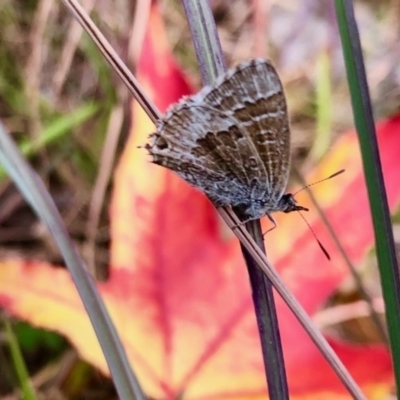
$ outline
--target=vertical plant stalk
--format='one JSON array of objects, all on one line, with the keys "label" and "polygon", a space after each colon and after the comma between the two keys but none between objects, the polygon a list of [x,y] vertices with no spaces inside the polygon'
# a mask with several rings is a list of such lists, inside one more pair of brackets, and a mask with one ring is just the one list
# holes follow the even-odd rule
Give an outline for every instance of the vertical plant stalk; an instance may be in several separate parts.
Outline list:
[{"label": "vertical plant stalk", "polygon": [[373,222],[378,263],[380,273],[383,297],[385,302],[388,330],[396,381],[398,398],[400,394],[400,289],[400,280],[392,227],[385,187],[371,104],[357,25],[354,14],[352,0],[336,0],[335,3],[338,23],[342,44],[356,128],[359,137],[364,171]]},{"label": "vertical plant stalk", "polygon": [[[268,384],[269,398],[281,400],[289,399],[289,393],[287,381],[281,340],[272,285],[269,279],[261,270],[245,247],[241,245],[242,250],[249,274],[253,301],[260,338],[265,371]],[[214,19],[207,1],[189,0],[182,0],[190,27],[203,82],[206,85],[212,84],[218,76],[224,73],[225,65]],[[253,237],[260,249],[265,252],[260,220],[245,223],[249,233]]]}]

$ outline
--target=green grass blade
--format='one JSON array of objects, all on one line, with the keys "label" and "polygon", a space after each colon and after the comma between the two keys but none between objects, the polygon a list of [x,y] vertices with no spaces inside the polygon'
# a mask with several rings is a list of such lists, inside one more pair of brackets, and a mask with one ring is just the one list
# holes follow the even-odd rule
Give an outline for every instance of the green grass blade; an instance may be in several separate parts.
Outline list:
[{"label": "green grass blade", "polygon": [[[70,132],[72,128],[80,125],[96,113],[99,108],[96,104],[90,103],[82,106],[68,114],[61,116],[57,118],[47,125],[39,135],[38,140],[27,139],[22,141],[19,146],[21,153],[28,157],[34,154],[42,148],[60,139]],[[0,165],[0,180],[7,176],[5,171]]]},{"label": "green grass blade", "polygon": [[26,140],[22,141],[19,147],[24,156],[29,156],[47,145],[56,141],[71,131],[74,127],[79,126],[87,120],[97,112],[100,107],[94,103],[89,103],[83,105],[75,110],[74,110],[68,114],[63,115],[55,119],[44,128],[37,140]]},{"label": "green grass blade", "polygon": [[12,358],[17,376],[20,383],[22,398],[26,400],[37,400],[38,398],[34,389],[31,383],[29,375],[19,345],[12,328],[10,321],[5,317],[4,323],[6,335],[10,350],[11,358]]},{"label": "green grass blade", "polygon": [[373,116],[357,26],[354,17],[354,12],[351,0],[336,0],[335,5],[345,61],[355,122],[361,149],[364,173],[366,181],[375,235],[376,250],[383,294],[385,304],[390,346],[392,351],[392,357],[394,365],[397,388],[400,387],[400,288],[399,270],[397,264],[393,234],[379,153]]}]

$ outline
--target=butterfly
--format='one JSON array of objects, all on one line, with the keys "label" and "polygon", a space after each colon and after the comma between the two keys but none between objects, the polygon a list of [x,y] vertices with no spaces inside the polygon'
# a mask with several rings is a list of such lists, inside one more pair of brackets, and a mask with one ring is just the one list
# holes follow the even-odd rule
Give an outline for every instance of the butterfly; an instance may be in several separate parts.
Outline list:
[{"label": "butterfly", "polygon": [[204,192],[216,206],[230,206],[239,212],[244,222],[266,216],[276,225],[271,213],[276,212],[308,211],[308,209],[298,205],[292,194],[285,194],[290,169],[290,131],[286,100],[281,82],[275,69],[269,61],[261,59],[254,59],[240,64],[218,77],[214,84],[203,87],[196,95],[183,97],[180,101],[169,108],[164,117],[156,123],[156,132],[150,135],[149,142],[145,146],[152,158],[153,163],[169,168],[193,186]]}]

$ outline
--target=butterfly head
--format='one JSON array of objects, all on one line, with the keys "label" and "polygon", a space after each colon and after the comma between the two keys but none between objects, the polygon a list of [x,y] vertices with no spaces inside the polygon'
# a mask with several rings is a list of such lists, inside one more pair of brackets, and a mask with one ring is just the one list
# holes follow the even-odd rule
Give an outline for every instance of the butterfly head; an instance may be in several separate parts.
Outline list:
[{"label": "butterfly head", "polygon": [[279,201],[278,206],[277,208],[281,211],[285,213],[287,213],[295,211],[309,211],[308,208],[303,207],[299,205],[297,205],[296,201],[292,194],[289,194],[289,193],[282,196]]}]

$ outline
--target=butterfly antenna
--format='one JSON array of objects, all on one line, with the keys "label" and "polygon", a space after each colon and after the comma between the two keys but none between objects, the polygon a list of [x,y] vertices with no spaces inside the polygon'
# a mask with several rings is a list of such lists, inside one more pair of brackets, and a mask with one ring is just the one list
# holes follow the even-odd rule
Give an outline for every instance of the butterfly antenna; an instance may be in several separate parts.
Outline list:
[{"label": "butterfly antenna", "polygon": [[299,190],[295,193],[292,195],[294,196],[300,192],[312,186],[317,184],[335,177],[345,172],[345,169],[343,169],[331,175],[330,176],[312,183],[310,184],[308,184],[301,189]]},{"label": "butterfly antenna", "polygon": [[[309,228],[311,232],[321,249],[328,260],[330,260],[330,255],[317,237],[314,231],[311,226],[303,215],[299,210],[298,212],[306,224]],[[325,178],[328,179],[330,178]]]},{"label": "butterfly antenna", "polygon": [[[330,260],[330,258],[329,254],[317,237],[314,231],[311,226],[301,212],[298,210],[299,213],[301,217],[309,228],[312,234],[323,252],[328,260]],[[300,192],[314,185],[330,179],[335,177],[345,172],[345,169],[342,169],[325,178],[312,183],[305,186],[301,189],[294,193],[293,196],[294,196]]]}]

